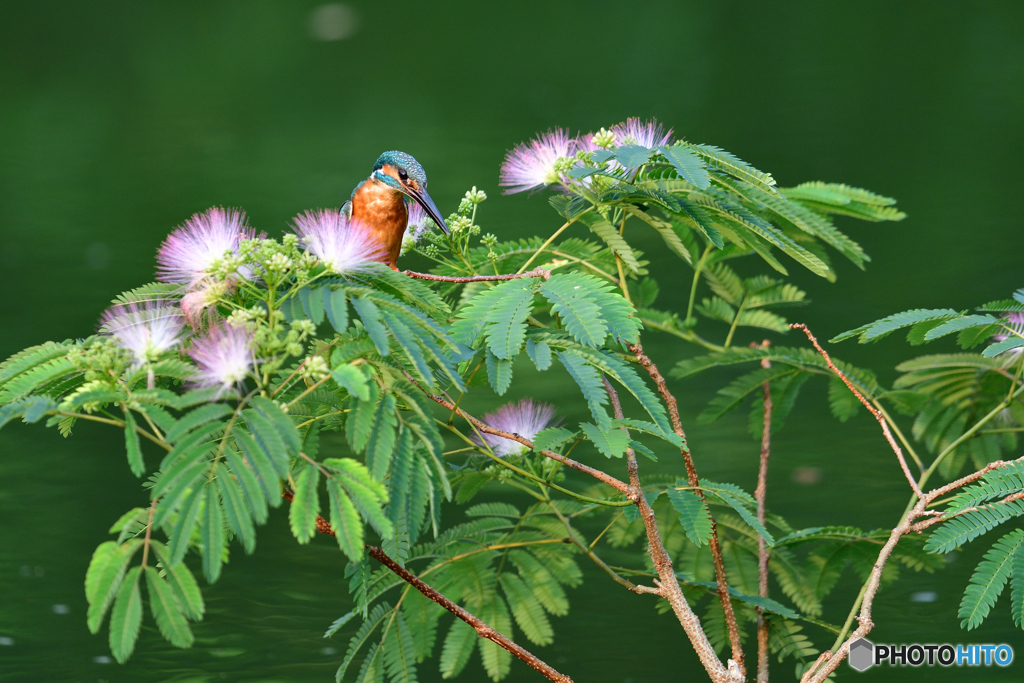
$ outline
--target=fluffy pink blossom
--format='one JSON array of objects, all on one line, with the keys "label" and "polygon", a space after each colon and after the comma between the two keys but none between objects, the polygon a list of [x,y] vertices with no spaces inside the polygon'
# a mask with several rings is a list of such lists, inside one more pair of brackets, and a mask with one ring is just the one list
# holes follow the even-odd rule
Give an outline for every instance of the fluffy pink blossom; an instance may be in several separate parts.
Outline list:
[{"label": "fluffy pink blossom", "polygon": [[383,260],[386,256],[384,247],[367,225],[355,219],[351,219],[336,210],[315,210],[306,212],[293,219],[293,228],[304,248],[322,261],[327,268],[336,273],[341,274],[363,271],[373,262]]},{"label": "fluffy pink blossom", "polygon": [[[531,399],[526,398],[516,402],[507,404],[495,411],[484,415],[483,420],[486,424],[506,432],[515,433],[531,441],[540,432],[554,423],[555,409],[551,404],[535,402]],[[495,454],[500,457],[523,454],[528,450],[523,444],[507,438],[489,434],[483,434],[483,439]],[[478,437],[474,439],[483,446]]]},{"label": "fluffy pink blossom", "polygon": [[517,146],[507,154],[500,173],[499,185],[506,188],[505,195],[541,188],[548,185],[560,183],[562,179],[554,167],[558,158],[574,156],[577,148],[577,141],[569,136],[567,130],[557,128],[548,131],[535,139]]},{"label": "fluffy pink blossom", "polygon": [[[211,266],[228,252],[237,252],[241,239],[253,239],[256,231],[247,226],[244,212],[215,206],[204,213],[195,215],[170,234],[158,251],[157,279],[165,282],[185,284],[190,289],[196,287],[208,276]],[[241,272],[243,277],[251,278],[251,273]]]},{"label": "fluffy pink blossom", "polygon": [[616,145],[620,146],[628,144],[634,144],[649,148],[656,148],[669,143],[672,136],[672,129],[665,132],[663,126],[654,119],[643,123],[639,118],[629,118],[625,122],[617,124],[610,129],[616,136]]},{"label": "fluffy pink blossom", "polygon": [[[1003,324],[1018,334],[1024,335],[1024,313],[1020,312],[1013,312],[1006,315]],[[1023,351],[1021,347],[1017,347],[1003,352],[1000,357],[1006,358],[1008,362],[1015,362]],[[1010,332],[1001,332],[993,336],[993,341],[998,342],[1005,341],[1011,337]]]},{"label": "fluffy pink blossom", "polygon": [[163,353],[179,346],[185,337],[184,318],[176,303],[157,299],[140,304],[135,302],[113,306],[103,313],[100,332],[111,336],[116,344],[132,353],[135,368],[156,359]]},{"label": "fluffy pink blossom", "polygon": [[406,236],[411,237],[414,241],[418,242],[423,235],[428,229],[428,225],[432,224],[432,220],[418,202],[410,202],[408,206],[408,218],[406,232]]},{"label": "fluffy pink blossom", "polygon": [[235,388],[239,388],[253,367],[253,339],[251,333],[245,329],[222,324],[209,329],[205,335],[194,339],[188,352],[197,365],[197,376],[194,383],[197,387],[219,388],[218,396]]},{"label": "fluffy pink blossom", "polygon": [[[1008,313],[1003,324],[1021,334],[1024,334],[1024,313],[1018,312]],[[993,339],[997,341],[1003,341],[1009,338],[1009,332],[1002,332],[994,335]]]}]

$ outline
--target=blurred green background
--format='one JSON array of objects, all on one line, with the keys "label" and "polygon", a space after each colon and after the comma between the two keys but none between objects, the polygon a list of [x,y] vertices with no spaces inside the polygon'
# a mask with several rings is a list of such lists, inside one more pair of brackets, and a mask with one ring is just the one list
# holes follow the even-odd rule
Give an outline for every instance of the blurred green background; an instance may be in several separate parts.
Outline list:
[{"label": "blurred green background", "polygon": [[[875,258],[865,273],[839,261],[835,285],[792,269],[814,303],[791,313],[823,337],[911,306],[967,308],[1019,288],[1024,241],[1019,204],[1024,136],[1024,10],[1019,3],[787,3],[689,2],[433,3],[397,1],[330,5],[302,2],[8,2],[0,5],[0,264],[5,292],[0,300],[0,358],[43,340],[89,335],[114,294],[152,279],[155,249],[171,227],[214,204],[244,207],[257,227],[276,235],[301,209],[339,205],[384,149],[412,152],[429,172],[431,193],[445,214],[473,184],[490,193],[479,222],[502,239],[549,233],[560,223],[543,196],[500,197],[496,176],[505,150],[550,125],[590,131],[632,116],[657,117],[687,139],[723,146],[789,185],[812,179],[845,182],[896,197],[910,218],[899,224],[841,223]],[[110,662],[105,636],[87,633],[82,582],[90,554],[123,511],[148,499],[125,465],[121,434],[81,424],[69,442],[37,426],[12,425],[0,432],[0,681],[329,681],[343,656],[348,638],[321,639],[327,624],[349,609],[341,555],[327,538],[299,548],[279,510],[263,533],[252,558],[236,551],[220,582],[206,589],[209,611],[191,651],[174,650],[147,623],[132,661],[123,667]],[[876,425],[863,415],[841,427],[828,416],[822,386],[810,389],[774,445],[768,505],[797,525],[892,526],[908,493]],[[677,622],[587,567],[588,583],[571,593],[571,615],[555,621],[557,644],[535,651],[577,681],[655,681],[705,678]],[[1024,639],[1003,605],[978,632],[960,632],[955,614],[960,595],[982,548],[969,548],[936,575],[911,575],[879,594],[876,642],[1008,642],[1024,657]],[[742,413],[711,428],[696,427],[693,417],[724,377],[675,384],[701,475],[753,487],[757,455]],[[871,669],[857,680],[1021,680],[1022,661],[1005,670]],[[690,281],[655,238],[640,241],[662,283],[661,307],[679,307]],[[893,377],[892,365],[912,352],[896,338],[871,347],[840,346],[835,354]],[[573,392],[524,373],[517,390],[566,405]],[[644,344],[665,369],[691,350],[652,332]],[[825,610],[828,621],[841,621],[859,584],[848,576]],[[539,681],[537,674],[515,662],[509,681]],[[792,664],[775,665],[773,681],[792,680]],[[420,669],[424,681],[439,680],[435,659]],[[460,680],[485,678],[476,659]],[[812,628],[807,632],[821,649],[833,638]],[[681,472],[680,462],[663,456],[659,468]],[[858,678],[844,663],[839,680]]]}]

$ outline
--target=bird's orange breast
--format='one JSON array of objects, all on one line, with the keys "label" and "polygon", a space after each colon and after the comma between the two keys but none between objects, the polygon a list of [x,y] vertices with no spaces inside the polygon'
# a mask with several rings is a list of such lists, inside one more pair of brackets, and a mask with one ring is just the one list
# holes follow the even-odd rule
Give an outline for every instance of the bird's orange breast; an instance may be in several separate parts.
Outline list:
[{"label": "bird's orange breast", "polygon": [[403,193],[371,179],[360,184],[351,198],[352,216],[368,225],[375,236],[385,247],[388,265],[395,266],[399,255],[408,219],[408,214]]}]

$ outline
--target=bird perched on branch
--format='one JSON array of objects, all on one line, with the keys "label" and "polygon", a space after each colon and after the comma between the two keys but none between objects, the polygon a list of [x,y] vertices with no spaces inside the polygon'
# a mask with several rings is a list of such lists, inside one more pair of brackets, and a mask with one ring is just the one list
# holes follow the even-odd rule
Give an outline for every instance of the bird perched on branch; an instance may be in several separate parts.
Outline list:
[{"label": "bird perched on branch", "polygon": [[422,166],[410,155],[399,151],[387,151],[379,157],[370,176],[356,187],[349,200],[343,205],[341,212],[348,217],[361,221],[369,227],[373,234],[386,248],[382,261],[394,269],[399,255],[408,220],[408,211],[405,201],[405,196],[417,202],[446,235],[451,233],[427,191],[427,178]]}]

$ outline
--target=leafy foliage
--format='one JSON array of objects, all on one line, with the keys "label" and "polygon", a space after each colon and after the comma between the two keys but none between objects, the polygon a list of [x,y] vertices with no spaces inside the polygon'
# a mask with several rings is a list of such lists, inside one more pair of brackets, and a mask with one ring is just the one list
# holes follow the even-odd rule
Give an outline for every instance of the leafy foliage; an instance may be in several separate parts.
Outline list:
[{"label": "leafy foliage", "polygon": [[[301,248],[297,237],[246,239],[211,265],[197,288],[153,283],[122,293],[114,303],[130,307],[158,303],[171,318],[203,299],[201,312],[172,344],[134,349],[108,330],[87,339],[34,346],[0,364],[0,427],[16,419],[55,426],[67,437],[82,420],[114,424],[123,434],[127,465],[143,481],[145,497],[119,520],[94,554],[86,576],[89,629],[98,634],[109,614],[108,639],[116,660],[125,662],[138,644],[147,608],[161,636],[177,648],[194,644],[193,626],[207,611],[195,572],[212,584],[225,572],[235,541],[249,554],[270,514],[282,514],[299,545],[329,530],[344,556],[353,609],[326,627],[326,636],[348,639],[336,680],[416,682],[426,661],[436,655],[442,678],[457,677],[475,656],[495,682],[511,673],[512,656],[366,556],[370,543],[505,636],[539,647],[555,643],[557,619],[568,615],[570,590],[584,580],[579,559],[592,560],[623,583],[652,577],[649,564],[625,552],[648,533],[630,500],[601,483],[584,490],[568,456],[592,467],[639,453],[662,463],[689,447],[640,356],[641,332],[667,334],[701,349],[700,355],[675,360],[672,382],[709,370],[755,363],[730,379],[697,419],[710,423],[750,403],[749,429],[760,437],[765,388],[773,404],[772,429],[778,431],[810,378],[827,376],[829,404],[838,420],[850,419],[861,405],[816,351],[764,339],[790,330],[784,309],[807,304],[805,292],[784,279],[791,262],[833,281],[832,251],[863,268],[871,259],[837,220],[902,220],[894,200],[846,185],[813,182],[780,189],[772,175],[715,146],[660,139],[648,146],[631,134],[603,132],[546,171],[562,190],[550,202],[564,226],[537,237],[502,242],[475,223],[483,194],[474,188],[448,220],[451,236],[429,231],[406,242],[448,280],[421,280],[373,262],[346,271]],[[771,652],[796,661],[798,674],[818,656],[807,629],[840,630],[821,620],[828,595],[846,573],[866,577],[888,532],[844,526],[797,529],[771,512],[761,521],[754,498],[733,484],[701,480],[697,487],[672,472],[640,480],[665,546],[714,646],[729,642],[709,546],[716,534],[741,631],[749,634],[759,608],[767,619]],[[834,363],[870,402],[914,416],[911,434],[936,456],[939,475],[951,477],[967,459],[981,467],[1017,446],[1012,432],[980,429],[997,413],[1005,430],[1016,429],[1024,414],[1018,403],[1020,332],[1008,316],[1024,311],[1024,292],[971,313],[944,309],[900,313],[839,336],[870,341],[905,328],[913,344],[954,337],[966,353],[925,356],[904,363],[891,390],[871,373],[838,360]],[[942,562],[932,551],[949,550],[1024,512],[1022,472],[1013,466],[996,469],[952,499],[929,540],[902,540],[882,578],[891,582],[901,568],[929,572]],[[488,395],[520,391],[524,352],[538,372],[548,372],[588,406],[578,424],[565,424],[543,412],[501,408],[484,419],[532,445],[505,453],[477,421]],[[960,613],[969,629],[984,619],[1008,582],[1014,619],[1024,622],[1024,552],[1016,529],[995,544],[975,573]],[[657,309],[660,288],[639,245],[653,236],[693,274],[685,310]],[[240,372],[211,379],[192,353],[215,329],[241,331],[248,345]],[[767,546],[777,599],[758,597],[758,541]],[[601,559],[608,546],[622,550],[614,563]],[[621,417],[606,386],[621,392]],[[753,272],[749,262],[771,268],[771,275]]]}]

